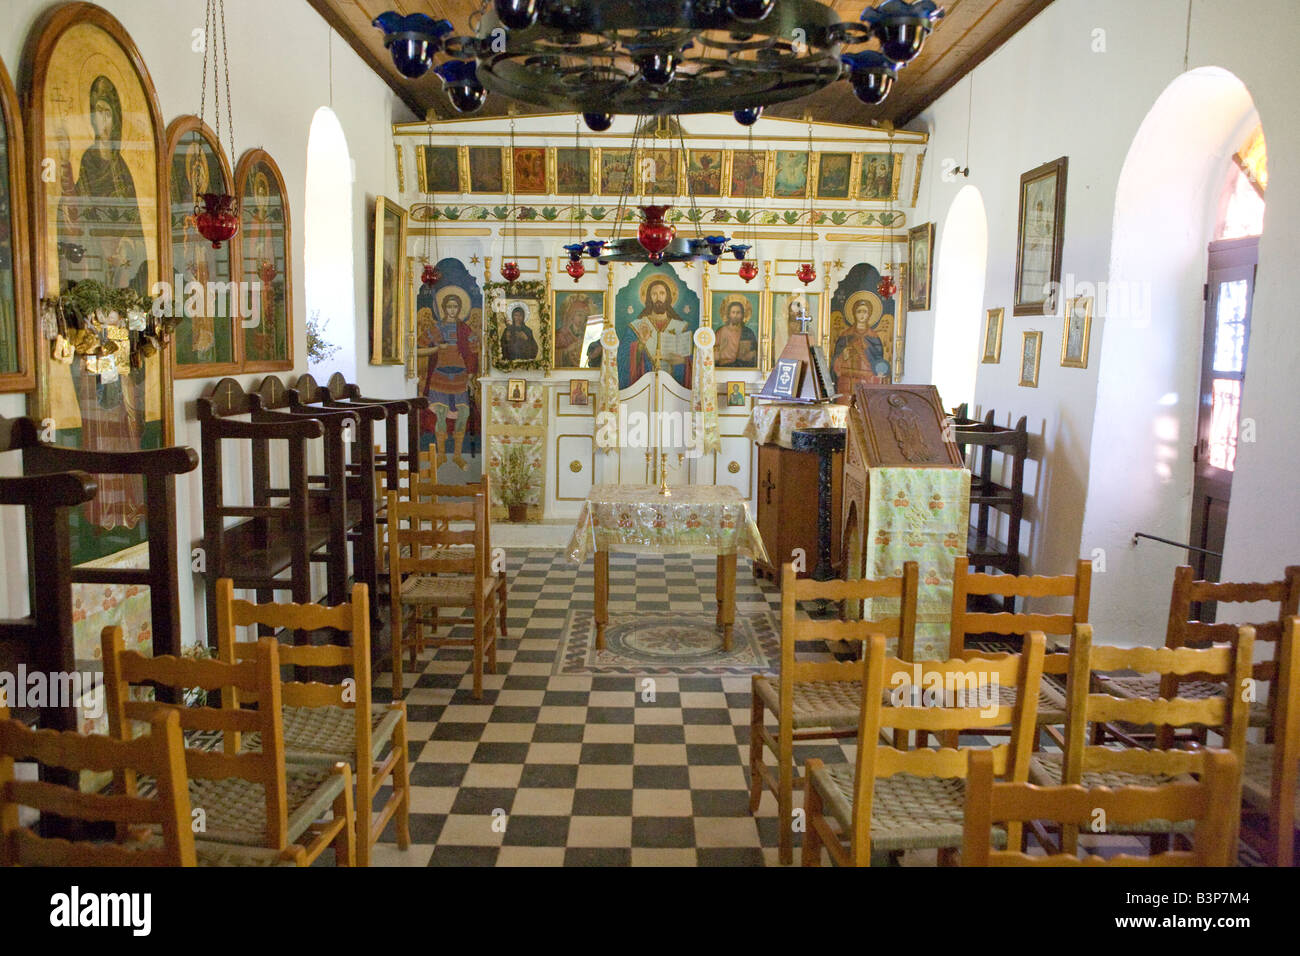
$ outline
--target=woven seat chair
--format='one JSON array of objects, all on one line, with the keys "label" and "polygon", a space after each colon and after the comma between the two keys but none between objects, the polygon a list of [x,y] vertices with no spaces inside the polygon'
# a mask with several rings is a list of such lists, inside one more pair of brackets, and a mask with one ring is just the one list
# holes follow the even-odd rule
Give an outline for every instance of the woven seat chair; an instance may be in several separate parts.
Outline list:
[{"label": "woven seat chair", "polygon": [[[185,758],[190,804],[201,822],[196,850],[199,865],[309,865],[332,843],[338,865],[354,866],[355,816],[353,810],[351,772],[347,763],[286,766],[281,715],[278,644],[270,637],[258,640],[256,658],[235,663],[164,656],[152,658],[124,649],[121,627],[108,627],[101,633],[107,705],[112,737],[127,740],[134,721],[148,720],[159,707],[177,712],[182,729],[222,732],[222,752],[187,748]],[[184,690],[194,688],[223,693],[255,695],[260,705],[255,709],[175,706],[128,699],[131,686],[145,684]],[[128,769],[115,774],[117,788],[129,795],[136,793],[136,772]],[[240,752],[240,734],[259,733],[261,750]]]},{"label": "woven seat chair", "polygon": [[[919,570],[916,562],[906,562],[901,576],[888,579],[820,582],[797,578],[791,563],[782,567],[782,617],[780,677],[754,676],[752,680],[750,743],[750,813],[758,812],[764,785],[777,797],[779,828],[779,858],[782,865],[793,862],[793,791],[804,783],[796,777],[793,741],[849,737],[857,733],[861,710],[861,664],[853,662],[795,660],[796,642],[821,639],[863,641],[875,633],[898,639],[910,655],[915,629]],[[898,617],[849,621],[797,620],[796,612],[798,600],[889,599],[900,602]],[[765,750],[770,750],[777,760],[776,774],[765,764]],[[779,724],[775,736],[765,725],[769,712]]]},{"label": "woven seat chair", "polygon": [[[150,718],[150,734],[126,742],[103,736],[30,729],[19,720],[10,719],[8,709],[0,705],[0,866],[196,866],[196,852],[186,780],[184,746],[178,715],[159,709]],[[153,797],[122,793],[106,795],[81,793],[78,789],[45,781],[22,781],[15,779],[15,761],[33,761],[40,765],[72,771],[134,770],[157,780]],[[19,806],[84,821],[115,822],[124,838],[127,825],[158,827],[161,836],[155,845],[143,845],[134,840],[94,841],[44,837],[19,822]]]},{"label": "woven seat chair", "polygon": [[[487,520],[484,536],[484,548],[491,554],[491,519],[492,499],[489,475],[485,473],[478,482],[459,484],[442,483],[437,480],[435,464],[431,465],[410,482],[410,500],[414,502],[431,502],[469,498],[482,493],[487,503]],[[507,624],[508,602],[508,579],[503,565],[492,571],[490,561],[489,574],[495,574],[496,593],[495,600],[501,637],[508,637]],[[427,607],[428,616],[421,615],[420,625],[417,629],[416,642],[419,652],[424,649],[423,626],[429,626],[436,632],[440,624],[438,605]],[[431,552],[447,558],[465,557],[475,549],[467,545],[443,545],[436,548],[425,547],[424,551],[426,558]],[[445,531],[446,522],[436,522],[434,527]]]},{"label": "woven seat chair", "polygon": [[1268,814],[1267,843],[1263,850],[1265,856],[1274,866],[1291,867],[1295,862],[1295,824],[1300,815],[1300,801],[1297,794],[1297,774],[1300,769],[1300,647],[1300,617],[1292,616],[1287,619],[1276,652],[1276,678],[1270,694],[1272,742],[1246,744],[1243,772],[1243,803]]},{"label": "woven seat chair", "polygon": [[[348,763],[352,768],[356,789],[356,850],[358,866],[369,866],[372,848],[390,820],[395,820],[397,843],[400,850],[409,849],[409,778],[405,704],[399,701],[374,706],[371,702],[369,591],[365,583],[354,583],[351,603],[329,607],[289,604],[256,604],[234,599],[232,581],[220,578],[216,583],[219,658],[229,664],[255,655],[256,643],[237,641],[237,628],[259,626],[305,632],[329,628],[351,635],[349,646],[280,646],[279,655],[281,665],[346,668],[347,674],[340,683],[281,681],[285,757],[288,763]],[[223,695],[222,706],[231,709],[250,702],[246,695]],[[373,804],[385,781],[391,781],[391,793],[375,815]],[[243,741],[243,749],[260,749],[261,739],[249,734]]]},{"label": "woven seat chair", "polygon": [[[963,813],[968,765],[966,749],[946,747],[905,750],[886,744],[873,745],[884,727],[946,735],[951,731],[1012,725],[1011,740],[990,750],[998,773],[1013,781],[1025,781],[1035,732],[1036,684],[1041,680],[1045,638],[1040,632],[1025,637],[1024,653],[992,659],[958,659],[941,662],[909,662],[886,656],[884,637],[871,636],[862,672],[864,692],[860,716],[856,765],[828,767],[816,759],[807,761],[805,800],[807,827],[802,850],[803,866],[820,866],[823,845],[837,865],[868,866],[873,850],[889,852],[929,848],[940,850],[940,862],[950,863],[963,838]],[[1014,705],[994,704],[994,684],[1011,683],[1019,692]],[[1020,824],[1008,824],[1005,839],[1019,844]],[[935,683],[954,692],[933,700]],[[893,694],[892,706],[883,706],[883,695]]]},{"label": "woven seat chair", "polygon": [[[1208,623],[1191,618],[1193,606],[1266,602],[1278,604],[1279,611],[1275,619],[1254,623],[1257,655],[1262,653],[1264,643],[1277,645],[1286,619],[1300,612],[1300,566],[1286,567],[1282,580],[1256,583],[1197,581],[1191,566],[1181,566],[1175,569],[1169,612],[1165,646],[1172,648],[1185,646],[1198,647],[1231,640],[1237,625]],[[1195,699],[1222,697],[1225,684],[1192,677],[1181,679],[1144,674],[1136,676],[1111,675],[1097,679],[1097,688],[1115,697],[1134,699],[1177,696]],[[1149,729],[1110,724],[1098,724],[1094,729],[1094,743],[1102,743],[1109,736],[1133,745],[1149,735]],[[1269,728],[1272,696],[1270,692],[1266,701],[1261,693],[1251,703],[1249,711],[1250,726]],[[1272,685],[1275,673],[1277,652],[1272,659],[1254,662],[1254,676],[1257,682]],[[1204,743],[1204,732],[1192,728],[1184,736]],[[1165,730],[1165,737],[1157,743],[1161,747],[1171,746],[1171,731]]]},{"label": "woven seat chair", "polygon": [[[1087,788],[1078,785],[1041,787],[1032,784],[995,782],[992,756],[986,751],[971,752],[964,813],[963,866],[1231,866],[1235,855],[1235,798],[1240,786],[1238,758],[1227,750],[1208,750],[1204,752],[1201,780],[1164,783],[1153,787]],[[1018,823],[1044,822],[1076,828],[1096,822],[1100,810],[1109,830],[1113,824],[1138,824],[1156,813],[1167,820],[1184,822],[1191,827],[1192,850],[1154,853],[1146,858],[1123,854],[1108,858],[1089,854],[1080,859],[1077,853],[1026,854],[1018,849],[993,849],[995,827]]]},{"label": "woven seat chair", "polygon": [[[393,692],[395,700],[403,696],[402,657],[404,647],[409,649],[413,670],[417,654],[425,647],[424,627],[437,627],[437,610],[443,608],[471,609],[473,616],[473,638],[429,638],[429,645],[473,647],[473,696],[481,699],[484,668],[495,674],[498,618],[505,619],[503,573],[491,570],[494,561],[489,542],[489,499],[486,481],[468,501],[428,501],[402,502],[396,493],[389,492],[387,542],[390,583],[390,627],[392,643]],[[420,486],[431,495],[464,494],[466,486]],[[452,524],[470,521],[471,529],[454,530]]]},{"label": "woven seat chair", "polygon": [[[1076,625],[1088,621],[1092,564],[1079,559],[1074,574],[1052,576],[1008,575],[970,572],[967,557],[957,557],[954,569],[949,658],[993,655],[966,647],[966,638],[980,634],[1022,635],[1035,631],[1044,632],[1050,643],[1044,662],[1044,680],[1040,682],[1036,722],[1060,745],[1064,738],[1055,728],[1065,722],[1066,698],[1062,684],[1068,671],[1068,643]],[[1071,600],[1069,613],[986,612],[968,610],[968,596],[984,596],[1008,598],[1058,598]],[[1015,688],[1003,685],[999,687],[1002,703],[1013,704]],[[1064,636],[1066,647],[1062,650],[1053,636]]]},{"label": "woven seat chair", "polygon": [[[1173,729],[1196,726],[1217,729],[1240,766],[1244,757],[1248,715],[1245,699],[1248,695],[1254,632],[1249,626],[1238,628],[1231,643],[1203,648],[1122,648],[1094,645],[1091,625],[1079,625],[1075,631],[1067,685],[1066,745],[1063,752],[1035,753],[1030,763],[1029,782],[1044,786],[1079,784],[1085,788],[1152,787],[1187,779],[1201,772],[1205,748],[1183,749],[1102,746],[1088,743],[1087,727],[1098,722],[1115,721]],[[1124,699],[1093,691],[1096,674],[1125,670],[1157,673],[1162,678],[1198,674],[1211,675],[1242,690],[1231,697]],[[1107,832],[1152,834],[1187,833],[1190,826],[1153,816],[1138,823],[1110,825]],[[1077,830],[1069,826],[1062,831],[1062,851],[1072,853],[1077,847]],[[1236,823],[1231,844],[1236,845]]]}]

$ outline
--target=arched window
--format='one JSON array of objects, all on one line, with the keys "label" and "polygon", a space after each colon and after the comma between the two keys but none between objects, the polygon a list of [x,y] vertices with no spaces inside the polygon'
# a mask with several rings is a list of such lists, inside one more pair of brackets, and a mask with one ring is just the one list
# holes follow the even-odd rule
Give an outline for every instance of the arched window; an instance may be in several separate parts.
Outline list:
[{"label": "arched window", "polygon": [[[317,109],[311,124],[307,151],[304,228],[305,290],[308,325],[308,369],[321,381],[337,370],[352,382],[356,377],[357,328],[355,305],[353,247],[353,177],[351,160],[344,132],[335,113],[328,106]],[[320,351],[313,347],[315,340],[324,344]]]},{"label": "arched window", "polygon": [[1268,182],[1266,145],[1261,124],[1257,125],[1238,151],[1233,154],[1223,193],[1215,239],[1229,239],[1261,235],[1263,231],[1266,191]]},{"label": "arched window", "polygon": [[980,339],[983,316],[982,310],[988,247],[987,217],[980,191],[973,185],[965,185],[953,200],[944,223],[935,262],[937,266],[935,285],[936,297],[932,378],[946,407],[953,407],[963,402],[973,402],[980,352]]}]

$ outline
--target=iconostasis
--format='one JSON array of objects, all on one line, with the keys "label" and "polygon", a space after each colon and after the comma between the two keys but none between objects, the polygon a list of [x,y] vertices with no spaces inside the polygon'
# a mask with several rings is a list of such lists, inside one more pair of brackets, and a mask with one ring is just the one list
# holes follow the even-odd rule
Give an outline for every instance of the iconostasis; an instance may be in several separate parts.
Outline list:
[{"label": "iconostasis", "polygon": [[[709,326],[718,427],[717,451],[667,455],[669,483],[727,483],[753,495],[753,443],[741,435],[757,392],[804,309],[814,338],[822,344],[838,391],[848,395],[855,381],[895,382],[901,378],[905,343],[906,248],[926,146],[926,135],[770,118],[742,128],[729,115],[643,119],[634,139],[634,119],[621,116],[607,133],[592,133],[573,116],[551,115],[395,125],[394,148],[399,196],[384,198],[385,221],[394,204],[404,209],[405,263],[390,261],[395,222],[377,235],[376,287],[404,278],[377,306],[375,336],[387,363],[403,362],[414,390],[431,398],[424,426],[425,445],[436,447],[443,481],[477,480],[485,457],[495,482],[507,448],[523,445],[540,480],[529,509],[530,518],[575,516],[593,482],[649,482],[653,448],[672,446],[653,424],[638,431],[636,413],[690,411],[698,360],[695,330]],[[634,236],[647,203],[673,206],[664,216],[679,238],[726,234],[758,268],[747,281],[735,256],[726,253],[715,264],[582,261],[581,276],[572,277],[566,244]],[[597,397],[607,330],[614,330],[621,433],[615,449],[598,440]],[[649,320],[659,327],[659,377],[637,326]],[[893,276],[899,292],[881,297],[881,275]],[[519,276],[508,282],[500,270],[505,262],[517,264]],[[796,273],[810,263],[816,276],[806,285]]]}]

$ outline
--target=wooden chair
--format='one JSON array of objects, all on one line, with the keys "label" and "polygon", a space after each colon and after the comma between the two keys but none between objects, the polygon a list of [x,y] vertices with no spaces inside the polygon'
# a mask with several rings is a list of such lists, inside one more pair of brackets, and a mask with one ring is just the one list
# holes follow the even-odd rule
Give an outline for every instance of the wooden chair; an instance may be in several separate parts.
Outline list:
[{"label": "wooden chair", "polygon": [[[1195,580],[1191,566],[1179,566],[1175,571],[1169,611],[1165,647],[1204,647],[1214,642],[1228,642],[1235,636],[1237,624],[1209,623],[1193,619],[1193,605],[1203,608],[1208,604],[1270,602],[1279,605],[1276,618],[1253,624],[1256,643],[1278,644],[1287,618],[1300,612],[1300,566],[1287,567],[1281,580],[1270,582],[1216,582]],[[1098,678],[1098,689],[1120,698],[1183,697],[1195,698],[1223,696],[1224,684],[1195,677],[1182,678],[1141,675]],[[1135,746],[1147,736],[1138,728],[1128,728],[1111,724],[1098,724],[1094,729],[1094,742],[1100,744],[1109,736]],[[1256,700],[1250,706],[1250,727],[1267,727],[1270,720],[1272,692],[1265,701],[1257,686]],[[1272,685],[1276,671],[1277,650],[1271,659],[1254,663],[1254,676],[1257,682]],[[1172,744],[1172,730],[1167,729],[1157,745],[1165,749]],[[1185,736],[1204,742],[1204,730],[1193,729]]]},{"label": "wooden chair", "polygon": [[1265,856],[1274,866],[1289,867],[1294,865],[1295,826],[1297,818],[1297,774],[1300,769],[1300,647],[1300,617],[1292,616],[1287,620],[1277,647],[1276,678],[1270,692],[1272,742],[1246,744],[1243,772],[1243,800],[1246,805],[1260,809],[1268,814],[1268,841],[1264,849]]},{"label": "wooden chair", "polygon": [[[1021,635],[1039,630],[1048,636],[1064,636],[1067,645],[1076,625],[1088,621],[1092,565],[1089,561],[1078,560],[1075,574],[1047,576],[978,573],[970,571],[967,557],[955,559],[949,658],[992,657],[992,653],[966,648],[966,638],[981,634]],[[1014,598],[1061,598],[1071,600],[1070,613],[989,612],[968,610],[968,597],[1001,598],[1001,607],[1014,606]],[[1064,738],[1052,728],[1065,722],[1066,697],[1063,689],[1050,679],[1044,679],[1039,686],[1037,721],[1061,745]],[[1044,658],[1044,675],[1063,679],[1068,672],[1069,652],[1056,649],[1055,642]],[[1011,704],[1014,687],[999,685],[1004,703]]]},{"label": "wooden chair", "polygon": [[[1234,860],[1235,799],[1240,783],[1238,759],[1230,751],[1206,750],[1201,780],[1161,784],[1155,787],[1087,788],[1077,785],[1040,787],[1032,784],[995,782],[993,756],[985,751],[971,752],[964,816],[962,866],[1231,866]],[[1032,856],[1017,849],[993,850],[991,838],[995,824],[1053,822],[1065,827],[1089,826],[1100,809],[1107,824],[1137,824],[1156,815],[1166,820],[1193,822],[1192,850],[1156,853],[1144,858],[1125,854],[1106,859],[1100,856],[1066,853]]]},{"label": "wooden chair", "polygon": [[[495,674],[497,645],[496,624],[500,593],[498,576],[490,571],[492,558],[488,541],[488,495],[476,492],[468,502],[402,502],[396,492],[388,493],[387,547],[390,582],[390,616],[394,699],[403,695],[402,654],[404,645],[409,646],[412,666],[425,641],[422,628],[437,621],[424,617],[424,609],[469,608],[473,613],[473,638],[430,638],[434,646],[471,646],[473,650],[473,697],[481,698],[484,667]],[[466,530],[453,530],[452,523],[469,521],[473,526]]]},{"label": "wooden chair", "polygon": [[[832,640],[864,642],[874,633],[897,639],[909,657],[914,641],[919,571],[917,562],[906,562],[900,577],[875,580],[867,579],[820,582],[798,578],[790,562],[782,568],[782,615],[780,676],[776,680],[759,674],[752,678],[750,741],[750,813],[758,811],[764,785],[778,798],[779,862],[786,864],[793,862],[793,790],[804,785],[796,776],[793,741],[849,737],[857,733],[861,709],[862,665],[855,661],[797,661],[795,654],[797,641]],[[891,599],[899,601],[899,616],[871,621],[797,620],[796,613],[798,600]],[[775,775],[764,763],[765,747],[778,761]],[[765,726],[769,711],[779,724],[775,737]]]},{"label": "wooden chair", "polygon": [[[1063,752],[1036,752],[1030,763],[1029,780],[1037,785],[1080,784],[1085,788],[1154,787],[1202,772],[1205,750],[1120,748],[1088,744],[1087,725],[1114,721],[1159,727],[1217,727],[1239,765],[1243,762],[1248,718],[1246,698],[1251,672],[1254,631],[1249,625],[1237,629],[1232,643],[1202,648],[1123,648],[1094,645],[1091,625],[1076,626],[1067,685],[1066,745]],[[1095,674],[1128,670],[1158,674],[1160,678],[1202,674],[1240,689],[1229,697],[1118,698],[1093,691]],[[1135,826],[1110,826],[1109,832],[1168,834],[1187,830],[1154,816]],[[1074,853],[1077,833],[1069,827],[1062,832],[1062,850]],[[1234,822],[1232,844],[1235,848],[1237,827]],[[1233,796],[1233,808],[1239,806],[1239,797]]]},{"label": "wooden chair", "polygon": [[[332,842],[338,865],[353,866],[355,861],[351,771],[346,763],[287,766],[285,762],[277,643],[272,638],[261,638],[255,659],[238,662],[165,656],[152,658],[124,649],[121,627],[108,627],[101,634],[109,724],[114,739],[128,740],[132,721],[148,720],[159,707],[174,710],[184,730],[218,732],[223,735],[223,752],[187,748],[185,758],[190,805],[202,814],[202,838],[195,841],[199,865],[310,865]],[[195,688],[237,696],[242,692],[256,695],[259,705],[254,709],[175,706],[127,699],[131,685],[151,684],[179,689]],[[118,788],[129,796],[136,792],[136,772],[128,769],[116,775]],[[239,737],[246,732],[260,734],[260,750],[241,752]],[[333,817],[317,823],[332,808]]]},{"label": "wooden chair", "polygon": [[[178,717],[174,712],[157,711],[150,719],[151,734],[126,742],[103,736],[30,729],[18,720],[10,719],[8,709],[0,705],[0,866],[196,866],[196,853],[186,775],[183,738]],[[163,835],[157,847],[137,847],[117,842],[72,841],[42,837],[19,823],[19,806],[78,820],[156,826]],[[31,761],[65,771],[130,769],[156,779],[156,796],[149,799],[132,794],[92,795],[49,782],[15,780],[15,761]]]},{"label": "wooden chair", "polygon": [[[909,662],[886,656],[884,637],[872,635],[865,661],[856,764],[829,767],[814,758],[806,764],[806,804],[807,826],[802,852],[803,866],[820,866],[823,845],[837,865],[868,866],[873,849],[890,852],[929,848],[940,849],[940,862],[952,862],[953,852],[962,845],[967,753],[959,748],[903,750],[875,743],[883,727],[933,732],[1013,725],[1011,741],[991,748],[997,774],[1016,782],[1025,781],[1035,732],[1036,686],[1041,678],[1045,637],[1038,632],[1025,636],[1024,653],[992,659],[971,658],[936,662]],[[997,703],[996,684],[1012,683],[1018,690],[1014,704]],[[1019,845],[1021,826],[1012,822],[1004,833],[1011,846]],[[946,691],[936,705],[924,706],[936,683]],[[884,706],[884,693],[893,695],[892,706]],[[977,705],[968,707],[973,694]]]},{"label": "wooden chair", "polygon": [[[478,482],[462,484],[445,484],[437,481],[436,472],[438,465],[435,451],[431,448],[426,458],[421,458],[427,467],[416,477],[411,478],[410,498],[414,501],[434,501],[466,498],[475,494],[482,494],[486,500],[487,522],[484,538],[484,546],[491,555],[492,497],[489,477],[485,472]],[[508,603],[508,581],[503,560],[495,572],[490,569],[497,560],[495,555],[489,560],[489,573],[494,573],[497,589],[496,604],[501,638],[508,637],[507,623]],[[430,617],[423,623],[431,623],[435,632],[438,626],[438,607],[433,605],[430,609]],[[451,546],[445,549],[449,554],[469,550],[462,546]],[[439,522],[439,526],[446,527],[445,522]],[[423,650],[422,633],[420,650]]]},{"label": "wooden chair", "polygon": [[[220,659],[228,663],[257,657],[257,644],[237,641],[236,628],[257,625],[303,632],[328,628],[351,633],[350,646],[326,645],[279,646],[280,665],[347,669],[347,676],[339,683],[280,682],[285,754],[288,763],[349,763],[356,781],[357,865],[369,866],[371,851],[390,819],[395,819],[398,848],[409,848],[409,778],[405,704],[399,700],[380,706],[371,704],[369,589],[362,583],[353,584],[351,603],[332,607],[290,604],[257,604],[234,599],[232,581],[223,578],[216,583]],[[375,816],[373,801],[387,779],[393,791]],[[229,710],[249,701],[247,696],[223,695],[222,705]],[[387,746],[389,754],[381,761],[377,760]],[[261,746],[245,739],[245,746]]]}]

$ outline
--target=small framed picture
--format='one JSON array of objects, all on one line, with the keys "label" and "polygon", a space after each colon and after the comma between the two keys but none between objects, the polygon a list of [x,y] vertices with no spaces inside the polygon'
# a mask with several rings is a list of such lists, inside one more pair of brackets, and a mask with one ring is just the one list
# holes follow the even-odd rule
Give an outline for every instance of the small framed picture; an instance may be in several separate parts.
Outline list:
[{"label": "small framed picture", "polygon": [[1087,367],[1093,304],[1093,298],[1089,296],[1067,299],[1066,304],[1061,359],[1059,364],[1063,367],[1083,369]]},{"label": "small framed picture", "polygon": [[1002,343],[1004,308],[988,309],[987,313],[982,364],[996,364],[1000,362]]},{"label": "small framed picture", "polygon": [[728,381],[726,385],[727,406],[732,407],[744,406],[746,403],[746,392],[745,383],[741,381]]},{"label": "small framed picture", "polygon": [[1064,233],[1063,234],[1068,159],[1063,157],[1022,174],[1020,186],[1013,315],[1056,314],[1055,291],[1060,282]]},{"label": "small framed picture", "polygon": [[571,406],[585,406],[589,405],[589,381],[586,379],[571,379],[569,386],[569,402]]},{"label": "small framed picture", "polygon": [[908,273],[909,277],[907,306],[910,311],[925,311],[930,309],[932,269],[932,259],[934,240],[934,223],[930,222],[911,228],[908,233]]},{"label": "small framed picture", "polygon": [[523,403],[526,399],[526,380],[522,379],[508,379],[507,398],[511,403]]},{"label": "small framed picture", "polygon": [[1026,387],[1038,387],[1041,353],[1042,335],[1041,331],[1023,333],[1020,379],[1018,385]]}]

